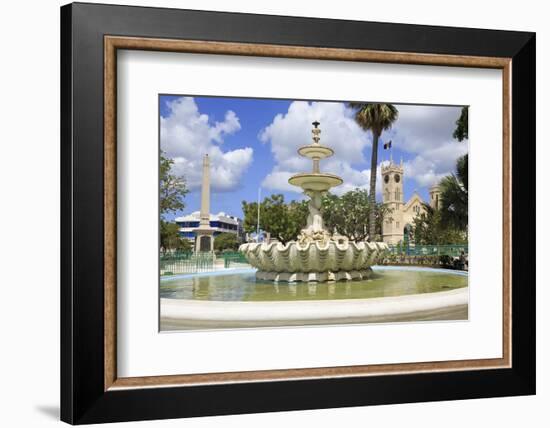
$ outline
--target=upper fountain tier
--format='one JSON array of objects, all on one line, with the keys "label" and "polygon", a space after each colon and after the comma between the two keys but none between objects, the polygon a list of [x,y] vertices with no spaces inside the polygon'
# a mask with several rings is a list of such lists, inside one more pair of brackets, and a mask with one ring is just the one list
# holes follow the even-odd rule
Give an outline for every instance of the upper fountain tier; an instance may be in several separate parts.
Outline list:
[{"label": "upper fountain tier", "polygon": [[307,157],[311,159],[323,159],[332,156],[335,152],[330,148],[317,143],[318,144],[314,143],[309,145],[303,146],[298,149],[298,153],[302,156]]}]

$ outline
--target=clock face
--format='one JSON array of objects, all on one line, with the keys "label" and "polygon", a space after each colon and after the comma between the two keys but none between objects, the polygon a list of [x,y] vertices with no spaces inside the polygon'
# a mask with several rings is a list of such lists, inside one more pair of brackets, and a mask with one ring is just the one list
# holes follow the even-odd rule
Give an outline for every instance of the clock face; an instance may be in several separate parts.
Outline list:
[{"label": "clock face", "polygon": [[400,181],[400,175],[396,174],[395,173],[394,179],[396,183],[399,183]]},{"label": "clock face", "polygon": [[384,178],[385,183],[388,183],[389,181],[389,175],[386,175]]}]

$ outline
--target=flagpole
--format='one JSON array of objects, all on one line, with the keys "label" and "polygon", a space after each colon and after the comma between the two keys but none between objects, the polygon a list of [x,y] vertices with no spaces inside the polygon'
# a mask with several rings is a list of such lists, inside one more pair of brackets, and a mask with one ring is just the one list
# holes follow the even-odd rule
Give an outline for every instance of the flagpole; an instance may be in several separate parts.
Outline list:
[{"label": "flagpole", "polygon": [[392,140],[389,140],[389,141],[383,144],[383,146],[384,150],[390,149],[389,150],[389,160],[391,164],[393,161],[393,147]]}]

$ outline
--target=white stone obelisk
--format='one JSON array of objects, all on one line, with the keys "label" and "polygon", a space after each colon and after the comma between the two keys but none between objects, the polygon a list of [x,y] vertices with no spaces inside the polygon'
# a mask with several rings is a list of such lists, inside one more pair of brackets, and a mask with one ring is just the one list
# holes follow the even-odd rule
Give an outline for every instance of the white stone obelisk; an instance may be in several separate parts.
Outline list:
[{"label": "white stone obelisk", "polygon": [[200,222],[200,226],[210,226],[209,217],[210,219],[210,163],[209,158],[207,153],[203,159],[202,177],[201,196]]},{"label": "white stone obelisk", "polygon": [[214,248],[213,244],[214,240],[213,230],[210,226],[210,161],[207,153],[203,159],[201,195],[200,222],[198,228],[194,230],[196,235],[195,248],[195,252],[212,252]]}]

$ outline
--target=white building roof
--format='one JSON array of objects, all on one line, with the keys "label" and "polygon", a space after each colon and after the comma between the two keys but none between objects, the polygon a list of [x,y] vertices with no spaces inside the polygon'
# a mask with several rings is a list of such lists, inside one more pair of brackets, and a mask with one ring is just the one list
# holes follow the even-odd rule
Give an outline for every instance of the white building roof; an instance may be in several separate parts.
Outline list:
[{"label": "white building roof", "polygon": [[[220,221],[224,223],[229,224],[238,225],[238,218],[235,216],[230,216],[224,212],[220,212],[216,214],[209,213],[209,221]],[[188,215],[182,216],[175,219],[176,222],[180,222],[199,221],[200,219],[200,211],[195,211]]]}]

